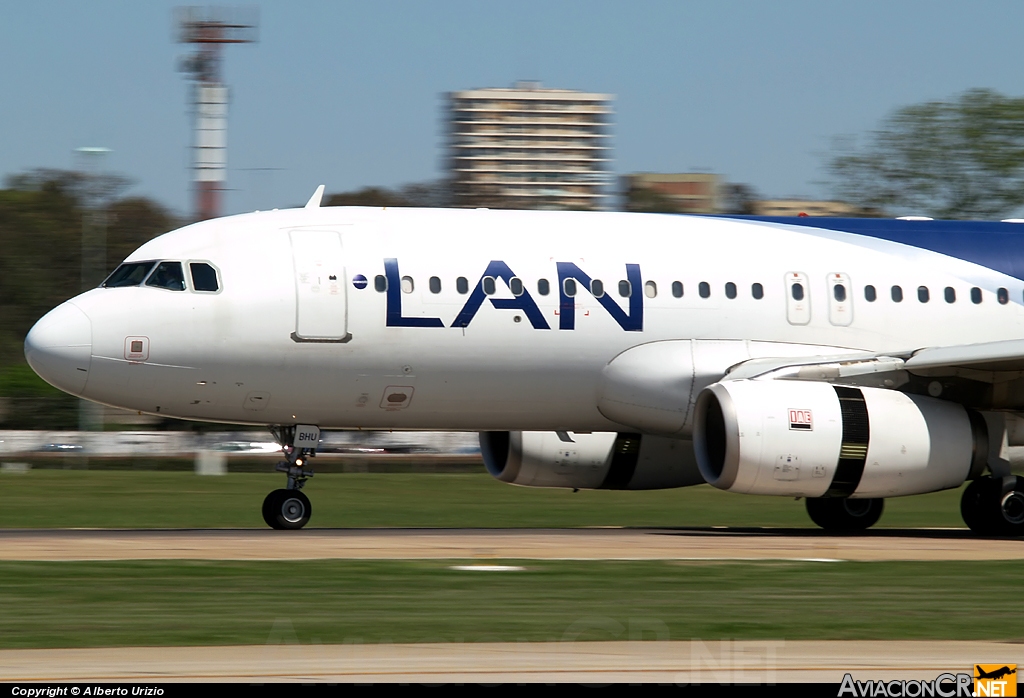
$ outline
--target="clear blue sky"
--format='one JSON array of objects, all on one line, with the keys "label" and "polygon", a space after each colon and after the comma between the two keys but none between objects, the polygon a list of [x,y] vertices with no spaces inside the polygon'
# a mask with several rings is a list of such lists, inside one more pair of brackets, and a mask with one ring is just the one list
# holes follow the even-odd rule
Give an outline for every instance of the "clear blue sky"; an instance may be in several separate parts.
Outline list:
[{"label": "clear blue sky", "polygon": [[[988,87],[1009,95],[1024,94],[1024,2],[724,2],[557,0],[498,2],[335,2],[262,2],[259,44],[226,47],[225,71],[232,95],[229,118],[227,213],[299,204],[322,182],[330,193],[371,185],[391,186],[439,177],[442,166],[442,95],[450,90],[509,85],[518,79],[541,80],[545,86],[616,94],[614,172],[708,170],[753,186],[764,196],[828,196],[823,166],[835,136],[866,134],[897,106],[953,96],[968,88]],[[75,147],[109,146],[106,169],[134,179],[133,193],[151,196],[181,214],[191,210],[186,82],[175,66],[187,47],[173,43],[172,3],[92,0],[85,2],[5,0],[0,7],[0,177],[38,167],[69,168],[76,166]]]}]

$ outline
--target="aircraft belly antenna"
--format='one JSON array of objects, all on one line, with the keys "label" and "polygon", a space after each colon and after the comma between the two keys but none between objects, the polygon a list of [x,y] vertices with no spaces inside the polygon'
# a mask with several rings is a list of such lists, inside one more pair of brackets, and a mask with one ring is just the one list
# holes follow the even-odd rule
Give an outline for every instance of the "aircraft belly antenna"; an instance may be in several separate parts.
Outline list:
[{"label": "aircraft belly antenna", "polygon": [[321,184],[317,188],[306,204],[304,208],[309,209],[320,207],[325,188],[325,185]]}]

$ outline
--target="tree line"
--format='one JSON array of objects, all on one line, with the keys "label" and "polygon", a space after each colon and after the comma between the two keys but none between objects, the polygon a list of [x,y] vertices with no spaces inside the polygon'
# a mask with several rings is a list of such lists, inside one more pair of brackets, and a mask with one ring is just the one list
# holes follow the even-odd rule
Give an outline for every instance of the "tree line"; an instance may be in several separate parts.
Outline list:
[{"label": "tree line", "polygon": [[[26,333],[45,312],[82,291],[83,282],[81,270],[83,228],[89,226],[99,214],[105,221],[108,267],[114,266],[142,243],[181,224],[166,208],[147,198],[120,195],[128,183],[117,177],[94,178],[80,173],[52,170],[38,170],[9,178],[0,193],[0,397],[6,400],[0,407],[0,428],[31,426],[72,427],[77,422],[77,402],[38,379],[24,361],[23,344]],[[96,285],[103,278],[86,279],[85,284]],[[100,191],[100,206],[95,205],[96,191]]]}]

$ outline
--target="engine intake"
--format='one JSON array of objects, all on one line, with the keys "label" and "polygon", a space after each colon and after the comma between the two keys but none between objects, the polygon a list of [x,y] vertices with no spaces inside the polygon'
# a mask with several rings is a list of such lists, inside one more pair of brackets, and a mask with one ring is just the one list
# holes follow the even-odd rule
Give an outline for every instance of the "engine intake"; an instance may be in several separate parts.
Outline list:
[{"label": "engine intake", "polygon": [[988,452],[987,431],[983,417],[957,404],[891,390],[834,385],[820,382],[752,380],[717,383],[706,388],[697,399],[694,426],[695,454],[701,474],[715,488],[742,493],[813,497],[844,497],[875,498],[916,494],[957,487],[983,470]]}]

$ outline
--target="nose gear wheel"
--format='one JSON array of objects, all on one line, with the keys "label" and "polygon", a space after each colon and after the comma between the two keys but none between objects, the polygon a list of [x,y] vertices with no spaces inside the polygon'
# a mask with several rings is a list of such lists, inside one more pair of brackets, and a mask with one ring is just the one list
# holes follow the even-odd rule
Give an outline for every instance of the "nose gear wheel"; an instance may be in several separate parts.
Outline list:
[{"label": "nose gear wheel", "polygon": [[[315,457],[320,435],[319,427],[308,425],[276,427],[270,430],[281,445],[286,459],[275,466],[275,470],[285,473],[287,477],[287,488],[272,491],[263,502],[262,513],[265,523],[275,529],[300,529],[308,523],[311,515],[311,505],[309,500],[301,491],[306,482],[314,473],[308,467],[310,458]],[[296,446],[296,441],[303,445]]]},{"label": "nose gear wheel", "polygon": [[294,530],[303,528],[309,520],[312,512],[310,500],[300,490],[277,489],[268,494],[263,503],[262,512],[265,522],[274,529],[283,530]]}]

